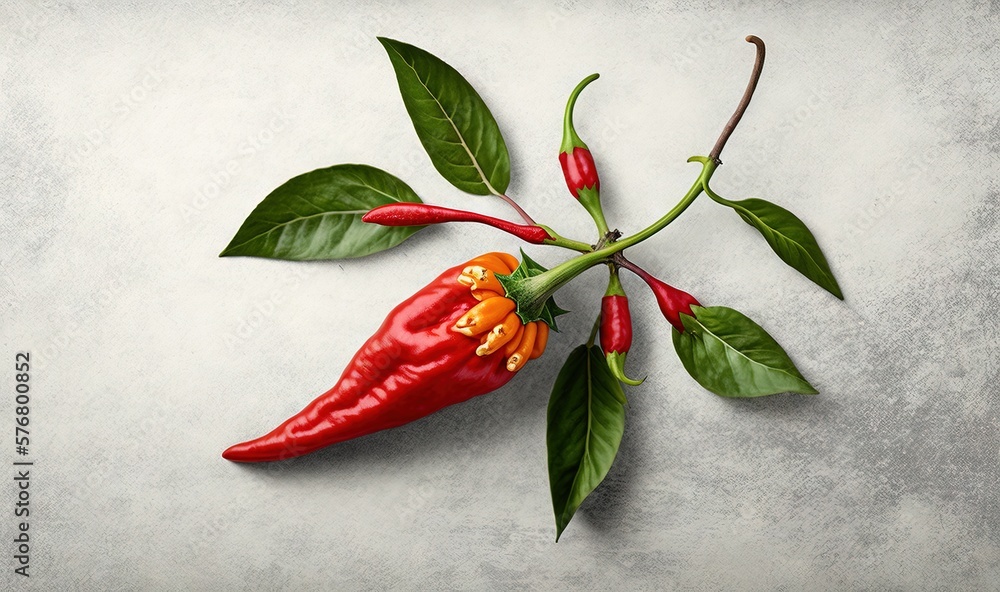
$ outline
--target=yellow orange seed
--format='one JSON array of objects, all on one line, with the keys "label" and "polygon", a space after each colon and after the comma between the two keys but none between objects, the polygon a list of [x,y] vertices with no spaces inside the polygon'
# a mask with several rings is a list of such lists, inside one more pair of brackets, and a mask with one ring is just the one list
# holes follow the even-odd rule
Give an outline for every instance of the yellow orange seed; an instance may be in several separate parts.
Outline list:
[{"label": "yellow orange seed", "polygon": [[451,329],[468,336],[474,336],[486,332],[505,319],[505,317],[513,311],[516,305],[513,300],[505,298],[488,298],[476,305],[463,315]]},{"label": "yellow orange seed", "polygon": [[[503,322],[493,327],[487,337],[487,341],[479,346],[476,350],[476,355],[483,356],[489,355],[497,351],[512,339],[516,334],[521,325],[520,319],[515,313],[511,312],[504,318]],[[485,302],[488,302],[499,299],[490,299]]]},{"label": "yellow orange seed", "polygon": [[500,297],[503,295],[494,291],[486,290],[472,290],[471,292],[474,298],[480,301],[485,300],[489,298]]},{"label": "yellow orange seed", "polygon": [[533,323],[537,325],[537,332],[534,345],[530,355],[529,360],[536,359],[542,355],[546,347],[549,334],[549,325],[543,321],[536,321]]},{"label": "yellow orange seed", "polygon": [[519,344],[511,356],[509,355],[506,367],[508,371],[515,372],[519,370],[527,361],[530,354],[532,353],[536,339],[538,322],[532,322],[524,327],[523,335]]},{"label": "yellow orange seed", "polygon": [[493,271],[481,266],[467,266],[463,271],[458,280],[460,284],[467,286],[474,290],[489,290],[505,294],[505,290],[495,276]]},{"label": "yellow orange seed", "polygon": [[507,344],[504,349],[504,357],[510,357],[514,352],[520,344],[524,334],[525,327],[523,326],[518,329],[518,330],[514,337]]},{"label": "yellow orange seed", "polygon": [[490,269],[497,273],[508,275],[514,268],[511,267],[503,260],[498,257],[499,253],[487,253],[470,261],[469,265],[481,265]]}]

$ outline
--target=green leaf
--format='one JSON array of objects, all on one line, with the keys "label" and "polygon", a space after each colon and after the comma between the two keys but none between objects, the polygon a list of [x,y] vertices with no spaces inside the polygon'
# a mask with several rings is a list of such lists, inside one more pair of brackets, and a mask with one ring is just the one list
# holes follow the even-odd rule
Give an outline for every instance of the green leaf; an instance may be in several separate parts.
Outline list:
[{"label": "green leaf", "polygon": [[624,398],[621,385],[610,372],[599,347],[582,345],[572,351],[556,379],[548,406],[547,431],[548,468],[558,539],[583,501],[605,478],[617,454],[624,430],[625,411],[621,402]]},{"label": "green leaf", "polygon": [[675,350],[689,374],[707,390],[724,397],[756,397],[786,392],[813,394],[818,393],[798,371],[786,353],[774,339],[756,323],[738,311],[725,307],[692,307],[695,317],[684,314],[679,315],[686,330],[682,333],[673,328],[673,341]]},{"label": "green leaf", "polygon": [[430,53],[411,45],[383,37],[379,37],[392,63],[404,104],[420,140],[438,172],[460,190],[477,195],[503,194],[510,182],[510,162],[506,146],[496,121],[483,100],[471,85],[458,71]]},{"label": "green leaf", "polygon": [[521,263],[510,275],[494,274],[505,290],[505,295],[517,303],[517,313],[524,324],[538,320],[546,322],[552,330],[558,331],[555,318],[568,312],[557,305],[553,297],[548,297],[541,306],[540,310],[534,312],[525,310],[521,303],[526,300],[521,290],[521,281],[530,277],[536,276],[548,270],[530,258],[522,249],[521,254]]},{"label": "green leaf", "polygon": [[714,200],[734,209],[744,221],[758,230],[777,255],[787,264],[843,301],[843,294],[814,236],[803,222],[791,212],[777,205],[761,199],[754,198],[741,201],[730,201],[710,193]]},{"label": "green leaf", "polygon": [[411,188],[393,175],[373,167],[356,164],[342,164],[314,171],[292,178],[269,194],[252,212],[220,256],[250,256],[291,260],[317,260],[361,257],[396,246],[423,227],[390,227],[362,222],[361,217],[374,207],[397,202],[422,202]]}]

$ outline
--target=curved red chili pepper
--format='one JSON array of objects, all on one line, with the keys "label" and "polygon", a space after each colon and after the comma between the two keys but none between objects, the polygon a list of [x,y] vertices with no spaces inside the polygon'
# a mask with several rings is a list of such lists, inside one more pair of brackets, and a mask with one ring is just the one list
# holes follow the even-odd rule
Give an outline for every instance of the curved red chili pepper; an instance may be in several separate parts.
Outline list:
[{"label": "curved red chili pepper", "polygon": [[509,233],[533,244],[542,244],[548,240],[555,240],[542,226],[522,225],[513,223],[500,219],[476,213],[419,203],[396,203],[376,207],[362,217],[363,222],[379,224],[385,226],[416,226],[452,222],[472,222],[485,224]]},{"label": "curved red chili pepper", "polygon": [[[528,359],[541,354],[538,347],[545,348],[540,327],[531,332],[531,341],[513,311],[513,302],[491,289],[497,283],[493,273],[510,274],[518,261],[506,253],[491,253],[445,271],[428,285],[392,310],[375,335],[370,338],[354,356],[335,386],[265,436],[229,447],[222,457],[237,462],[275,461],[307,454],[326,446],[410,422],[448,406],[494,390],[507,383]],[[515,339],[521,340],[510,348]]]},{"label": "curved red chili pepper", "polygon": [[584,88],[600,76],[594,73],[581,81],[570,94],[564,114],[563,137],[559,158],[565,181],[570,192],[593,218],[602,236],[607,234],[608,228],[600,201],[600,182],[594,158],[586,143],[580,138],[573,123],[573,113],[577,99]]},{"label": "curved red chili pepper", "polygon": [[570,153],[564,152],[559,153],[559,159],[568,188],[572,195],[578,199],[580,198],[580,191],[584,189],[592,189],[599,192],[600,184],[594,158],[587,147],[574,147]]},{"label": "curved red chili pepper", "polygon": [[610,370],[617,379],[627,384],[634,386],[641,384],[645,379],[634,380],[628,377],[625,373],[624,367],[627,354],[631,348],[632,340],[632,324],[627,297],[620,282],[617,271],[612,271],[609,280],[609,285],[602,302],[600,321],[600,343]]}]

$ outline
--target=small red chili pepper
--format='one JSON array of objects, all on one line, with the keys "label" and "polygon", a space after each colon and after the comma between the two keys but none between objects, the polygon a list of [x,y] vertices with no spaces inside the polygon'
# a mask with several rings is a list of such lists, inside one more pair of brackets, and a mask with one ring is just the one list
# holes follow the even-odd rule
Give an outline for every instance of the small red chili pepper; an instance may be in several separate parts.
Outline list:
[{"label": "small red chili pepper", "polygon": [[555,238],[544,227],[536,225],[520,225],[496,218],[472,212],[418,203],[397,203],[375,207],[362,217],[363,222],[378,224],[384,226],[416,226],[452,222],[472,222],[485,224],[504,231],[533,244],[542,244]]},{"label": "small red chili pepper", "polygon": [[600,183],[596,165],[588,146],[578,135],[573,124],[573,113],[578,96],[587,85],[598,78],[599,74],[593,74],[582,80],[572,92],[565,108],[563,138],[559,158],[565,181],[570,192],[592,216],[602,236],[609,232],[600,203]]},{"label": "small red chili pepper", "polygon": [[616,353],[624,354],[630,350],[632,342],[632,328],[627,296],[621,295],[605,295],[602,300],[602,306],[600,332],[600,343],[605,354]]},{"label": "small red chili pepper", "polygon": [[571,152],[560,152],[559,159],[566,182],[571,194],[579,200],[581,190],[588,189],[599,191],[600,183],[595,163],[592,155],[588,148],[582,147],[574,147]]},{"label": "small red chili pepper", "polygon": [[498,284],[494,273],[511,274],[519,262],[507,253],[489,253],[448,270],[390,312],[383,324],[350,361],[336,385],[268,434],[228,448],[222,457],[236,462],[256,462],[280,460],[303,455],[332,444],[408,423],[451,405],[494,390],[508,382],[527,361],[543,353],[548,326],[536,321],[523,326],[514,311],[514,302],[492,289]]},{"label": "small red chili pepper", "polygon": [[627,296],[624,293],[617,272],[612,272],[611,278],[607,292],[602,300],[600,327],[600,343],[611,371],[622,382],[634,386],[642,383],[644,379],[636,380],[628,378],[624,372],[624,366],[626,355],[632,346],[632,325]]},{"label": "small red chili pepper", "polygon": [[702,306],[699,302],[691,295],[657,279],[640,268],[629,268],[642,278],[652,290],[662,313],[669,322],[680,332],[684,333],[684,327],[680,317],[681,313],[694,317],[691,306]]}]

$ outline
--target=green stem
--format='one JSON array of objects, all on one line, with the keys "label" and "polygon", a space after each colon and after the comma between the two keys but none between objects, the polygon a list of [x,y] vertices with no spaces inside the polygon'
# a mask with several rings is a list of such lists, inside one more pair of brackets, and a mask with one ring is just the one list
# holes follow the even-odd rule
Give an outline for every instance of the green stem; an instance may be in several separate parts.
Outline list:
[{"label": "green stem", "polygon": [[[747,109],[761,75],[765,54],[764,42],[751,34],[745,40],[756,45],[756,59],[748,86],[735,112],[724,128],[708,157],[696,156],[689,158],[687,162],[700,162],[703,167],[698,178],[681,201],[659,220],[636,234],[588,251],[547,271],[520,281],[516,291],[525,301],[518,300],[519,313],[523,304],[528,315],[541,310],[545,302],[555,291],[586,270],[601,263],[610,262],[612,256],[651,237],[671,223],[704,191],[714,200],[729,203],[709,189],[709,181],[721,162],[720,158],[722,150]],[[563,152],[571,152],[575,146],[586,147],[573,128],[572,121],[573,108],[580,91],[598,76],[592,75],[581,82],[573,92],[567,105],[564,122]],[[594,217],[600,228],[603,221],[603,214]]]},{"label": "green stem", "polygon": [[698,178],[681,201],[663,217],[642,231],[613,243],[600,251],[608,256],[643,241],[657,233],[671,223],[690,206],[707,185],[709,180],[718,166],[714,161],[704,157],[697,156],[689,158],[688,162],[699,162],[704,166]]},{"label": "green stem", "polygon": [[598,314],[588,339],[587,346],[588,349],[594,346],[599,328],[602,315]]},{"label": "green stem", "polygon": [[501,193],[494,194],[514,208],[526,223],[533,226],[541,226],[555,239],[544,244],[557,246],[585,253],[593,250],[591,246],[583,242],[565,238],[560,235],[547,226],[538,224],[514,200],[505,194]]},{"label": "green stem", "polygon": [[588,253],[594,250],[592,246],[583,242],[563,237],[549,227],[544,225],[538,225],[546,230],[553,239],[544,243],[547,245],[557,246],[584,253]]},{"label": "green stem", "polygon": [[519,310],[530,316],[541,310],[546,300],[567,283],[591,267],[607,262],[612,255],[649,238],[671,223],[690,206],[707,185],[718,164],[706,157],[696,156],[690,158],[688,162],[701,162],[703,168],[698,178],[681,201],[663,217],[642,231],[596,250],[587,252],[562,263],[543,273],[519,280],[515,298],[519,304]]},{"label": "green stem", "polygon": [[573,112],[577,99],[584,88],[599,77],[599,74],[595,73],[582,80],[573,90],[567,103],[564,114],[564,124],[563,141],[560,152],[571,153],[575,147],[587,148],[587,146],[579,137],[573,125]]},{"label": "green stem", "polygon": [[581,205],[586,209],[593,219],[597,228],[600,237],[605,236],[609,231],[609,227],[606,221],[601,205],[599,192],[594,188],[593,190],[587,189],[581,190],[578,200]]}]

